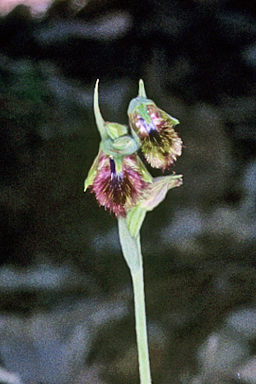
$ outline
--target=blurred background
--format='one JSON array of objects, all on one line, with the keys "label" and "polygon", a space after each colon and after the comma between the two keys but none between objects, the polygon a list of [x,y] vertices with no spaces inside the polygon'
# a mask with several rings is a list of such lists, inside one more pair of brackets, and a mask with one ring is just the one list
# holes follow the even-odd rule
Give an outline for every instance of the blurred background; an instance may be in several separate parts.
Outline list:
[{"label": "blurred background", "polygon": [[[255,2],[246,0],[142,0],[138,2],[119,0],[0,0],[0,162],[1,166],[0,223],[0,384],[139,384],[134,325],[133,297],[129,271],[122,256],[117,235],[117,222],[103,207],[99,208],[92,193],[83,194],[83,182],[98,150],[99,138],[92,111],[93,90],[96,79],[100,78],[99,91],[100,104],[105,120],[127,124],[127,108],[130,100],[137,95],[138,81],[143,77],[148,95],[160,107],[181,121],[177,129],[184,143],[183,153],[173,170],[184,175],[183,186],[170,191],[165,201],[147,216],[141,232],[144,262],[150,350],[153,384],[256,384],[256,158],[256,19]],[[162,173],[152,170],[154,177]]]}]

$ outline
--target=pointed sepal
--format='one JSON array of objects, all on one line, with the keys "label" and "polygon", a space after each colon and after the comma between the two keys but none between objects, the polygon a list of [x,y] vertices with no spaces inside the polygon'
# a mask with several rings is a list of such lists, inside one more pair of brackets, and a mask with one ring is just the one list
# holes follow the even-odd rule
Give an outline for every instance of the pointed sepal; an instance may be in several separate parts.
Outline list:
[{"label": "pointed sepal", "polygon": [[127,227],[131,236],[135,238],[137,237],[139,233],[147,212],[151,211],[161,203],[165,198],[168,191],[173,188],[182,185],[182,175],[169,175],[171,176],[166,176],[154,178],[152,183],[147,185],[140,199],[136,206],[132,208],[127,212],[126,221]]},{"label": "pointed sepal", "polygon": [[99,106],[98,93],[98,88],[99,80],[98,78],[95,85],[94,94],[94,111],[96,123],[98,129],[101,136],[102,141],[103,140],[107,139],[108,135],[108,133],[106,129],[104,120],[101,114]]},{"label": "pointed sepal", "polygon": [[153,183],[148,185],[143,194],[143,196],[140,200],[140,206],[148,211],[152,211],[156,207],[165,199],[167,192],[171,189],[175,187],[181,186],[183,182],[182,175],[168,175],[166,176],[161,176],[153,179]]},{"label": "pointed sepal", "polygon": [[105,123],[105,128],[110,138],[114,140],[118,138],[127,134],[128,132],[127,126],[116,123],[109,122],[111,123]]},{"label": "pointed sepal", "polygon": [[95,159],[88,173],[88,175],[86,179],[85,178],[84,187],[84,192],[86,192],[87,188],[91,185],[92,185],[96,176],[98,171],[98,167],[100,155],[100,150],[99,152]]}]

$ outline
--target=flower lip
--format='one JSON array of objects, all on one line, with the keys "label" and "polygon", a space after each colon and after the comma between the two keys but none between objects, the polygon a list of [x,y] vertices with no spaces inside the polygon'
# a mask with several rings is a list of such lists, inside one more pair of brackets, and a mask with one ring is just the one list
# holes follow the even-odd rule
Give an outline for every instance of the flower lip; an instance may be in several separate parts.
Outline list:
[{"label": "flower lip", "polygon": [[99,158],[97,175],[95,177],[91,186],[90,185],[91,192],[95,193],[98,203],[103,206],[111,212],[113,212],[117,218],[121,216],[125,217],[128,210],[134,206],[135,206],[144,190],[148,184],[143,178],[137,154],[133,154],[125,157],[119,160],[113,157],[107,155],[102,151]]},{"label": "flower lip", "polygon": [[173,127],[179,123],[179,121],[157,107],[155,103],[150,99],[147,98],[143,80],[139,80],[139,92],[137,97],[131,100],[128,109],[128,113],[132,134],[142,151],[147,162],[154,168],[160,168],[163,172],[166,169],[170,169],[170,166],[176,161],[177,157],[181,155],[182,149],[182,141]]},{"label": "flower lip", "polygon": [[181,153],[182,149],[182,142],[177,133],[173,127],[180,122],[173,118],[157,107],[154,103],[152,104],[147,103],[146,105],[143,104],[137,107],[129,117],[132,130],[141,144],[141,148],[146,160],[152,167],[159,168],[163,170],[170,169],[170,167]]}]

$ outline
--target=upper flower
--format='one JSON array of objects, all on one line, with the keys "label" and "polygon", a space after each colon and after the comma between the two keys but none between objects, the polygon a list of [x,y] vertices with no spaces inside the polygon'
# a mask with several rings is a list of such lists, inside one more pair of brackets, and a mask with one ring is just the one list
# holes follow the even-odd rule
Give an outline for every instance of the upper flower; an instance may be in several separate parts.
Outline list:
[{"label": "upper flower", "polygon": [[127,127],[123,125],[115,123],[106,123],[103,119],[100,112],[98,102],[98,80],[95,87],[94,102],[94,108],[97,125],[102,139],[98,155],[97,155],[85,181],[84,191],[89,187],[93,193],[94,192],[99,203],[101,205],[113,212],[117,217],[121,216],[125,217],[128,210],[135,206],[147,184],[152,182],[152,178],[146,169],[136,153],[138,146],[135,140],[127,135]]},{"label": "upper flower", "polygon": [[182,141],[173,127],[179,123],[179,121],[157,107],[153,101],[146,98],[146,95],[143,81],[140,79],[139,88],[139,95],[130,102],[128,110],[128,114],[132,131],[136,141],[141,144],[141,149],[147,161],[152,167],[159,168],[163,170],[168,169],[182,152]]}]

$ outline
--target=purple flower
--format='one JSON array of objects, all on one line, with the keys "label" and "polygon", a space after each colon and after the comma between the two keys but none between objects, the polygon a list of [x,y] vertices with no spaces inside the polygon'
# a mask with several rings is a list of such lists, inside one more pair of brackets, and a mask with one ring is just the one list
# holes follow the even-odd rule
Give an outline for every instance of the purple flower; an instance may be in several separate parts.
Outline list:
[{"label": "purple flower", "polygon": [[92,192],[94,192],[99,205],[103,206],[111,212],[113,212],[117,218],[121,216],[126,217],[126,212],[136,204],[147,184],[143,177],[143,170],[141,167],[141,163],[137,155],[138,154],[132,154],[121,159],[112,157],[106,154],[101,150],[93,166],[95,171],[92,183],[88,185]]},{"label": "purple flower", "polygon": [[154,102],[146,97],[143,81],[141,79],[140,86],[139,96],[131,101],[128,110],[128,114],[131,128],[136,139],[141,144],[141,148],[146,160],[152,167],[161,169],[164,171],[171,168],[170,167],[182,152],[182,141],[173,127],[179,123],[179,121],[157,107]]}]

